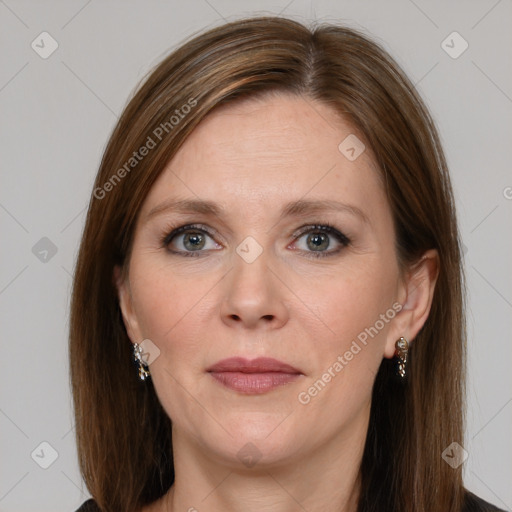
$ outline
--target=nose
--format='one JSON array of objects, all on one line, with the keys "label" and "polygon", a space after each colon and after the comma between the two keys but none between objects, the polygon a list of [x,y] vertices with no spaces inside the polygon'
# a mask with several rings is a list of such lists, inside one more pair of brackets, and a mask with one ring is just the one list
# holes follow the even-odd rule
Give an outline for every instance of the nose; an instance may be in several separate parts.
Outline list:
[{"label": "nose", "polygon": [[235,256],[233,269],[227,274],[224,284],[224,297],[221,308],[222,321],[231,327],[250,329],[259,329],[270,330],[282,327],[288,320],[289,312],[284,300],[288,289],[277,276],[276,271],[269,267],[268,259],[264,251],[255,261],[248,263],[242,257]]}]

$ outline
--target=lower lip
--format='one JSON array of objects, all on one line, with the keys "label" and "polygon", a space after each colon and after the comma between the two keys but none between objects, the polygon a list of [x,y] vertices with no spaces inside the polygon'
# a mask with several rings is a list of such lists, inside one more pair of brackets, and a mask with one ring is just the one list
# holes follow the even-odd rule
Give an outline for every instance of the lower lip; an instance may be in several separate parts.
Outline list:
[{"label": "lower lip", "polygon": [[301,374],[293,374],[278,372],[254,373],[230,372],[210,372],[211,376],[228,388],[246,394],[261,394],[292,382],[298,378]]}]

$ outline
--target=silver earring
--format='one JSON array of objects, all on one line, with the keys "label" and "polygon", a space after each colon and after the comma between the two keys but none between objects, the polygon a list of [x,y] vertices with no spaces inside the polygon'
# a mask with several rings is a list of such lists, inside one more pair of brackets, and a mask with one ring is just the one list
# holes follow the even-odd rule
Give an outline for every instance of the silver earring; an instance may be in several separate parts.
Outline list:
[{"label": "silver earring", "polygon": [[138,368],[139,380],[144,381],[150,375],[149,368],[147,364],[143,358],[143,351],[142,346],[137,343],[133,343],[133,351],[134,359],[138,364]]},{"label": "silver earring", "polygon": [[395,355],[398,359],[398,365],[397,372],[400,377],[404,379],[406,372],[406,365],[408,352],[409,348],[409,344],[406,338],[400,337],[395,344]]}]

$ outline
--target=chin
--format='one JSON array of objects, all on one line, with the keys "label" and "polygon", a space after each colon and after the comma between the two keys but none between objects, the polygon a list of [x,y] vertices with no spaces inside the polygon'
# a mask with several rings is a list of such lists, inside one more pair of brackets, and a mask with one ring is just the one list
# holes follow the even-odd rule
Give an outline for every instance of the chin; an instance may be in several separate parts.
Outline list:
[{"label": "chin", "polygon": [[218,462],[229,467],[240,469],[248,469],[270,467],[290,462],[296,457],[300,457],[298,450],[302,444],[301,439],[312,438],[304,433],[299,432],[293,421],[287,421],[284,413],[252,412],[232,412],[225,416],[222,425],[228,432],[220,427],[213,429],[211,425],[205,425],[205,430],[198,435],[200,442],[212,455]]}]

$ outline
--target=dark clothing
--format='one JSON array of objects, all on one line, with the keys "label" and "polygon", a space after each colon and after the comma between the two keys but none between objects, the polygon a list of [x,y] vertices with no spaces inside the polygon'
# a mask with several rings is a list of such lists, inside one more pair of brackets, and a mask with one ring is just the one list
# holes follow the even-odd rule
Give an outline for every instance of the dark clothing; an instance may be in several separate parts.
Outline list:
[{"label": "dark clothing", "polygon": [[[502,509],[500,509],[495,506],[491,504],[486,502],[480,498],[468,491],[466,491],[466,498],[461,512],[506,512]],[[93,499],[90,499],[85,502],[82,505],[76,512],[101,512]]]},{"label": "dark clothing", "polygon": [[89,499],[81,505],[79,509],[78,508],[76,512],[101,512],[96,503],[93,499]]},{"label": "dark clothing", "polygon": [[462,512],[505,512],[504,510],[497,507],[483,500],[472,493],[466,490],[466,497],[464,505]]}]

